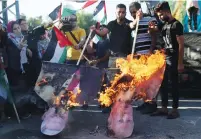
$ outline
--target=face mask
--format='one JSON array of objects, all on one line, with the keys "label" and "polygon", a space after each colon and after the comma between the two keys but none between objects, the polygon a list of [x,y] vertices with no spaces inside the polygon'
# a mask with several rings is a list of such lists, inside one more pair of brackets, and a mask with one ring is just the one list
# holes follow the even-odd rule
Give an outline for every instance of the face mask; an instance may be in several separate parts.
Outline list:
[{"label": "face mask", "polygon": [[65,32],[71,31],[77,26],[77,22],[73,21],[69,22],[65,22],[61,28],[61,30],[63,30]]}]

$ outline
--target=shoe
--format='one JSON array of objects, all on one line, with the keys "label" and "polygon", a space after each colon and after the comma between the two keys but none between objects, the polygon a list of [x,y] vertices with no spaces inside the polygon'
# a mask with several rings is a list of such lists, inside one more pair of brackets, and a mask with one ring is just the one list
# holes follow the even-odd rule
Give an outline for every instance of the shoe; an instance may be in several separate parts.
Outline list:
[{"label": "shoe", "polygon": [[29,113],[27,113],[22,116],[19,117],[22,119],[27,119],[31,117],[31,114]]},{"label": "shoe", "polygon": [[146,102],[136,108],[136,111],[139,111],[145,108],[146,106],[146,105],[150,104]]},{"label": "shoe", "polygon": [[157,104],[155,103],[148,103],[140,112],[143,114],[150,114],[156,112],[157,108]]},{"label": "shoe", "polygon": [[105,107],[104,109],[103,107],[102,113],[110,113],[111,109],[111,107]]},{"label": "shoe", "polygon": [[168,115],[168,111],[167,108],[160,108],[162,109],[158,109],[149,116],[167,116]]},{"label": "shoe", "polygon": [[189,28],[189,32],[192,32],[191,28],[190,30]]},{"label": "shoe", "polygon": [[168,113],[167,119],[175,119],[180,117],[180,115],[177,109],[173,109],[170,113]]}]

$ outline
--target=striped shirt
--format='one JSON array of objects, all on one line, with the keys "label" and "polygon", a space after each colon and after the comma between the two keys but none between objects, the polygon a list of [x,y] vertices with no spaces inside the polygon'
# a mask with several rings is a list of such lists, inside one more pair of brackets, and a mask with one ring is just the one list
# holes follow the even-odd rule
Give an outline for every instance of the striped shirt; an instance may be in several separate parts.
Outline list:
[{"label": "striped shirt", "polygon": [[[142,17],[144,18],[140,20],[139,23],[138,29],[136,42],[135,47],[135,52],[139,54],[146,54],[148,53],[151,46],[151,36],[148,32],[148,23],[151,21],[156,20],[155,18],[151,17]],[[132,36],[134,36],[135,32],[135,30],[132,31]]]}]

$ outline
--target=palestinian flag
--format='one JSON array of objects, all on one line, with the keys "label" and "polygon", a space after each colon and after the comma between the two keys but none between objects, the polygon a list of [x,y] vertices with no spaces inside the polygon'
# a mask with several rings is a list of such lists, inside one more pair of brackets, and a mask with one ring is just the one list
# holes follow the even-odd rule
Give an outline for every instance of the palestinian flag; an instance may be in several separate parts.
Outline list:
[{"label": "palestinian flag", "polygon": [[49,15],[49,16],[54,22],[56,19],[60,19],[61,17],[61,10],[62,4],[61,4],[55,8]]},{"label": "palestinian flag", "polygon": [[81,9],[82,3],[80,3],[72,1],[66,1],[68,0],[62,2],[61,16],[64,17],[69,16],[73,14],[76,14],[77,11]]},{"label": "palestinian flag", "polygon": [[94,17],[94,19],[102,24],[107,24],[107,19],[106,10],[106,6],[105,1],[100,1],[100,2],[96,7],[93,13]]},{"label": "palestinian flag", "polygon": [[89,0],[84,4],[85,5],[81,8],[84,9],[92,5],[98,1],[99,0]]},{"label": "palestinian flag", "polygon": [[64,63],[64,62],[66,58],[67,48],[66,46],[72,46],[72,43],[68,40],[66,36],[65,37],[63,33],[62,35],[62,33],[57,27],[53,27],[52,31],[51,32],[52,36],[47,48],[47,49],[43,56],[43,60],[45,61],[49,61],[53,63]]},{"label": "palestinian flag", "polygon": [[0,69],[0,97],[4,99],[5,100],[9,99],[7,100],[11,103],[13,103],[13,98],[10,91],[8,82],[6,74],[4,70]]}]

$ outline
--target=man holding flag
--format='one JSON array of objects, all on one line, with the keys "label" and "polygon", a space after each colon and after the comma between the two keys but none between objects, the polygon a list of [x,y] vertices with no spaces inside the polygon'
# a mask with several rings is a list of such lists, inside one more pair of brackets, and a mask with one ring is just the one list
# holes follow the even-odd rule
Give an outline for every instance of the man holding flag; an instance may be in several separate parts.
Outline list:
[{"label": "man holding flag", "polygon": [[126,6],[123,4],[118,4],[116,7],[116,20],[110,21],[107,26],[107,27],[100,31],[101,30],[97,30],[94,26],[90,28],[93,29],[97,35],[101,36],[105,36],[106,34],[110,33],[110,46],[111,52],[112,52],[114,56],[120,57],[125,56],[131,52],[131,30],[129,26],[128,26],[131,21],[125,18],[126,14]]},{"label": "man holding flag", "polygon": [[[65,35],[72,44],[72,46],[69,46],[67,50],[66,59],[66,63],[69,64],[76,64],[80,56],[81,52],[79,49],[83,46],[85,41],[86,35],[86,34],[85,30],[79,27],[78,28],[77,21],[77,15],[76,17],[75,13],[64,18],[63,22],[63,26],[61,28]],[[84,61],[83,57],[82,59],[82,63]]]}]

